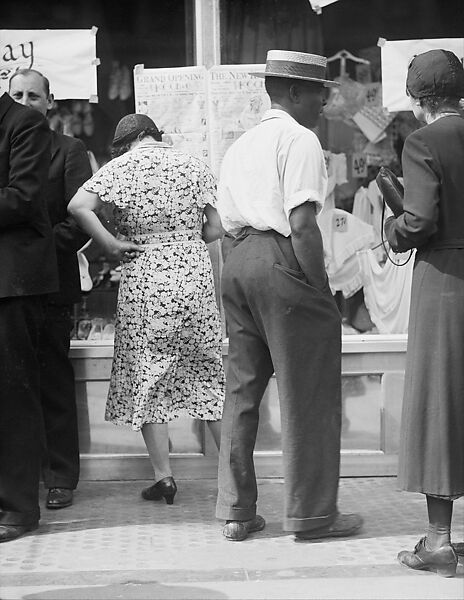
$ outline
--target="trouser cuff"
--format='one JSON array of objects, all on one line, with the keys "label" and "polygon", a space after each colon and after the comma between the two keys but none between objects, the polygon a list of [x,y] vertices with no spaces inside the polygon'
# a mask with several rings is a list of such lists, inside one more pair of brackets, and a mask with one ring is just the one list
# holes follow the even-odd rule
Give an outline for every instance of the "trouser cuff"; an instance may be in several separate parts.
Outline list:
[{"label": "trouser cuff", "polygon": [[40,511],[38,508],[37,510],[25,512],[4,511],[0,511],[0,525],[4,525],[25,526],[34,525],[38,523],[40,518]]},{"label": "trouser cuff", "polygon": [[226,520],[247,521],[253,519],[256,515],[256,506],[249,508],[235,508],[226,506],[218,505],[216,508],[216,518],[222,520]]},{"label": "trouser cuff", "polygon": [[324,516],[303,518],[286,518],[284,522],[284,531],[299,532],[316,530],[323,527],[330,526],[336,519],[338,513],[336,509],[334,512]]},{"label": "trouser cuff", "polygon": [[62,488],[71,490],[75,490],[78,482],[69,480],[60,479],[56,479],[52,480],[44,479],[44,487],[47,489],[58,488]]}]

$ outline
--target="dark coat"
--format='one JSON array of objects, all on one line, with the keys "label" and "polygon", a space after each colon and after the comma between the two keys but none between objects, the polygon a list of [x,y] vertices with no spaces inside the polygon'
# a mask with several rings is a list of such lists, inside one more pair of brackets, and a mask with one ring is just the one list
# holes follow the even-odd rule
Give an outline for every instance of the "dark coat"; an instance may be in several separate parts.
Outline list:
[{"label": "dark coat", "polygon": [[50,136],[48,124],[43,116],[38,112],[14,102],[6,93],[0,97],[0,298],[45,294],[56,291],[58,286],[56,259],[51,227],[46,207],[45,189],[50,159]]},{"label": "dark coat", "polygon": [[47,203],[49,214],[53,228],[58,264],[60,291],[49,298],[55,304],[71,304],[79,301],[81,297],[80,278],[76,252],[88,241],[89,237],[67,213],[67,205],[80,186],[92,176],[90,162],[84,145],[80,140],[52,131],[51,148],[51,161],[47,189]]},{"label": "dark coat", "polygon": [[411,134],[406,140],[403,152],[403,170],[405,187],[404,214],[397,218],[388,219],[385,227],[387,239],[395,250],[404,251],[410,248],[417,248],[412,285],[400,451],[399,482],[403,489],[427,494],[449,496],[464,495],[464,120],[458,116],[445,116]]}]

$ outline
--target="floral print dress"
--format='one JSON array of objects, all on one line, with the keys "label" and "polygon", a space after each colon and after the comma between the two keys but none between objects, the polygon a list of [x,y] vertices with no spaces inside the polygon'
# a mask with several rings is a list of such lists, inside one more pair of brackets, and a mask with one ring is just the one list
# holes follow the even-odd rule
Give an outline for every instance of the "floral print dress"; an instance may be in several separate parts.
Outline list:
[{"label": "floral print dress", "polygon": [[224,396],[224,375],[222,361],[222,341],[220,321],[215,298],[212,268],[208,249],[201,237],[204,207],[208,203],[215,206],[215,181],[208,167],[199,160],[161,143],[144,140],[140,145],[106,164],[82,187],[97,194],[102,201],[113,203],[116,228],[125,238],[143,246],[145,250],[135,260],[123,264],[117,306],[114,356],[105,419],[114,423],[128,425],[138,431],[145,423],[165,423],[182,414],[205,420],[221,419]]}]

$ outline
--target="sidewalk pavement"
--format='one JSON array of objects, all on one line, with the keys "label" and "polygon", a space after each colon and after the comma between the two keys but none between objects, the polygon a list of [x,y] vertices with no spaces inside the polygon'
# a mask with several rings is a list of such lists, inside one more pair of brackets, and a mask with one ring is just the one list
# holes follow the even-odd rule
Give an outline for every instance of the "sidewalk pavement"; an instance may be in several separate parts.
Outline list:
[{"label": "sidewalk pavement", "polygon": [[[345,478],[340,481],[339,509],[344,512],[361,512],[365,520],[363,531],[357,537],[313,542],[295,542],[293,535],[281,531],[282,479],[259,480],[259,512],[267,521],[266,528],[242,542],[229,542],[221,536],[221,525],[214,517],[216,482],[212,480],[178,481],[179,492],[172,507],[160,502],[148,502],[141,499],[140,490],[151,482],[136,481],[112,482],[80,482],[73,507],[54,511],[43,509],[40,530],[0,546],[0,600],[26,599],[30,600],[183,599],[422,599],[464,599],[464,564],[460,562],[456,578],[445,579],[431,573],[411,571],[396,563],[397,552],[403,548],[411,551],[426,527],[426,509],[423,495],[397,492],[395,477],[380,478]],[[464,541],[464,498],[456,501],[453,522],[453,541]],[[42,491],[41,502],[43,507],[46,494]]]}]

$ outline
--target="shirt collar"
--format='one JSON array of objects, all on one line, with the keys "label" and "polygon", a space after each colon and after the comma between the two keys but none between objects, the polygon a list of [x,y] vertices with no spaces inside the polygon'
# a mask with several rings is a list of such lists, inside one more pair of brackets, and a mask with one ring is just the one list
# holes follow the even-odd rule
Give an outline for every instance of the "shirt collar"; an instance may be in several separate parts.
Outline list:
[{"label": "shirt collar", "polygon": [[297,122],[290,114],[283,110],[279,109],[268,109],[263,115],[261,119],[261,122],[276,118],[284,119],[297,123]]}]

